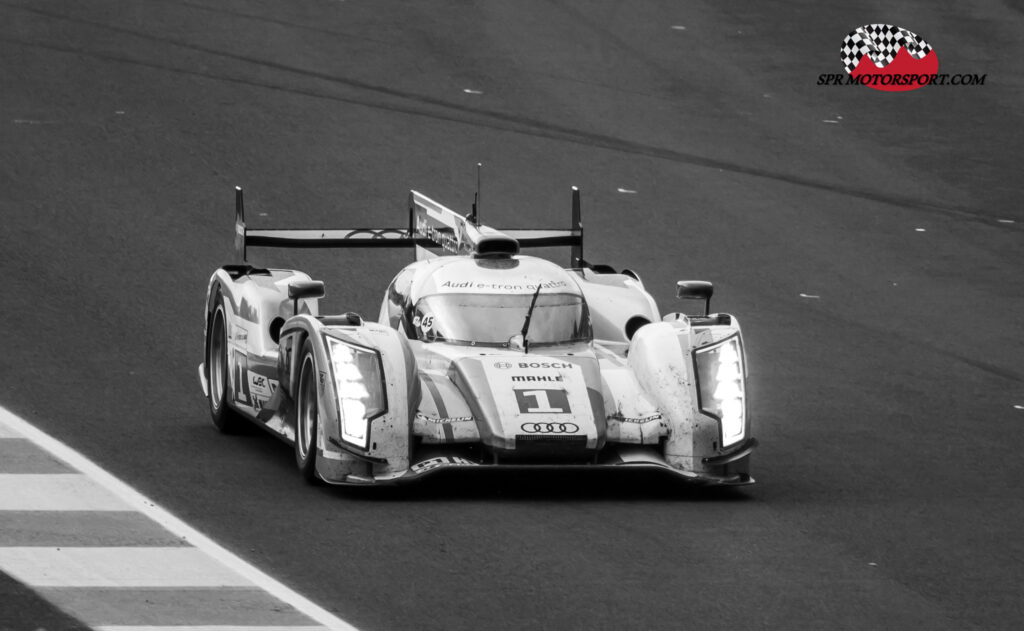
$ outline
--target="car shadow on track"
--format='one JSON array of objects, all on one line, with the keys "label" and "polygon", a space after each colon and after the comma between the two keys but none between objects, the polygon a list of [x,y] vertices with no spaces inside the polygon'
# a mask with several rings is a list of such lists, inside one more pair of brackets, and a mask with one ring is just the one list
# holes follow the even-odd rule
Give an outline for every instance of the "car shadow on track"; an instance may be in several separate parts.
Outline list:
[{"label": "car shadow on track", "polygon": [[325,492],[353,501],[420,502],[460,500],[464,501],[547,502],[603,501],[619,502],[628,501],[744,502],[754,500],[750,487],[704,487],[691,484],[661,474],[644,471],[554,471],[548,470],[528,471],[475,470],[463,472],[441,472],[416,482],[397,486],[359,487],[325,486]]}]

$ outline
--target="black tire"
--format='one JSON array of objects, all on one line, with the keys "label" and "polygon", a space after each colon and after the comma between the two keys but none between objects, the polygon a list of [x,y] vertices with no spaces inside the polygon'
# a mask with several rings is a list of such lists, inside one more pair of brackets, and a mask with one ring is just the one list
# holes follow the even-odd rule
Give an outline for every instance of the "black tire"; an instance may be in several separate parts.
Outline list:
[{"label": "black tire", "polygon": [[205,369],[208,383],[208,399],[211,417],[214,426],[223,434],[237,434],[245,428],[245,419],[229,406],[228,379],[228,348],[226,314],[222,298],[218,290],[215,301],[216,307],[210,315],[207,328]]},{"label": "black tire", "polygon": [[317,460],[317,440],[319,416],[317,392],[317,373],[316,362],[311,343],[307,339],[303,345],[295,397],[295,454],[297,467],[305,480],[310,483],[315,484],[319,482],[316,470]]}]

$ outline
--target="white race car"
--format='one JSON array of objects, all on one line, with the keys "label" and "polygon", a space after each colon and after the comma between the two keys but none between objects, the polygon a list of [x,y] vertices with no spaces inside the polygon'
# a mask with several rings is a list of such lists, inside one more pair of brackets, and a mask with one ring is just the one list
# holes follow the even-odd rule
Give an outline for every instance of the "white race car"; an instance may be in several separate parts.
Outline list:
[{"label": "white race car", "polygon": [[[443,469],[574,467],[584,469],[623,467],[657,469],[700,484],[750,485],[749,458],[754,447],[748,410],[744,348],[738,320],[727,314],[708,314],[712,286],[702,281],[679,281],[679,297],[701,300],[701,315],[661,314],[635,273],[583,261],[579,193],[573,188],[571,228],[564,230],[495,230],[479,224],[475,210],[465,217],[414,191],[409,194],[409,228],[357,230],[259,230],[246,227],[241,189],[236,189],[236,249],[243,264],[222,266],[210,279],[204,311],[206,356],[198,371],[215,426],[228,434],[245,422],[254,422],[294,445],[297,464],[306,479],[353,485],[406,482]],[[281,247],[401,247],[415,252],[416,261],[400,270],[386,290],[376,322],[353,314],[319,315],[318,304],[325,286],[300,271],[256,268],[245,263],[248,246]],[[572,249],[570,268],[520,253],[520,248],[566,246]]]}]

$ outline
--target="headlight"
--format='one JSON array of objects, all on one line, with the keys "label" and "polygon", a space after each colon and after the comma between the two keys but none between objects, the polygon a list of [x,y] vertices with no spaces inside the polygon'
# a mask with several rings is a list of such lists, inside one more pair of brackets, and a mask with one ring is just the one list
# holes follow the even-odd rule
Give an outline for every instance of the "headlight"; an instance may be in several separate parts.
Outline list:
[{"label": "headlight", "polygon": [[342,440],[364,449],[368,447],[370,421],[387,412],[386,389],[384,383],[381,357],[377,351],[347,343],[331,337],[325,337],[327,344],[337,399]]},{"label": "headlight", "polygon": [[720,421],[722,436],[722,447],[730,446],[745,438],[745,387],[743,359],[739,336],[734,336],[723,342],[695,350],[700,410]]}]

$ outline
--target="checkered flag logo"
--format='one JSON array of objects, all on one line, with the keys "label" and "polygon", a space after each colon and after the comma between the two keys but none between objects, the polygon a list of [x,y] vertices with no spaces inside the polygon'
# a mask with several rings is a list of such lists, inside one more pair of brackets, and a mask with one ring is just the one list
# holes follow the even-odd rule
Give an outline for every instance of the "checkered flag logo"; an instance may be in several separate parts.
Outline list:
[{"label": "checkered flag logo", "polygon": [[885,67],[894,60],[901,47],[906,49],[913,58],[919,60],[924,58],[933,48],[913,32],[897,26],[884,24],[870,24],[859,27],[845,38],[841,52],[846,73],[852,73],[866,54],[878,69]]}]

